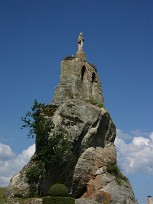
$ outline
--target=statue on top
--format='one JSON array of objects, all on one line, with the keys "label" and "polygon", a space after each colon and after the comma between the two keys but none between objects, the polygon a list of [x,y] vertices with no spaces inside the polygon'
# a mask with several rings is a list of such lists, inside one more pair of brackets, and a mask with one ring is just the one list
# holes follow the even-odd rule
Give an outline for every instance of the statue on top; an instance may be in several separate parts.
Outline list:
[{"label": "statue on top", "polygon": [[78,52],[83,50],[83,46],[84,40],[82,31],[79,35],[78,40]]}]

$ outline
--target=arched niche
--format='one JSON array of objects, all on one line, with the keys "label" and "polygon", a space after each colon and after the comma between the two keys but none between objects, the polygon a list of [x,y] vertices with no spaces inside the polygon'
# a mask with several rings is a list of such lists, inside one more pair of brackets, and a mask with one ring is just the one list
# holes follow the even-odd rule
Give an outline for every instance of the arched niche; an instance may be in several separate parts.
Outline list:
[{"label": "arched niche", "polygon": [[82,82],[83,80],[87,80],[87,71],[85,66],[83,66],[81,72],[81,78]]},{"label": "arched niche", "polygon": [[82,81],[81,85],[82,89],[81,87],[81,93],[79,94],[81,94],[83,98],[87,98],[88,96],[88,90],[89,92],[88,83],[89,83],[88,78],[88,74],[87,69],[84,65],[81,70],[81,81]]},{"label": "arched niche", "polygon": [[96,75],[93,71],[91,81],[92,83],[95,82]]}]

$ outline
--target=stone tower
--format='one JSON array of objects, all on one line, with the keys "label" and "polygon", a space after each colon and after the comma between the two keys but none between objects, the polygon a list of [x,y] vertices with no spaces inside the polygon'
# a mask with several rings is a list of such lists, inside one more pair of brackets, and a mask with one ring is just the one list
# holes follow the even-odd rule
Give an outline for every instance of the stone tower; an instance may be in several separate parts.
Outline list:
[{"label": "stone tower", "polygon": [[95,66],[87,62],[85,54],[82,50],[78,50],[75,57],[66,57],[61,63],[61,67],[60,84],[56,87],[54,97],[54,101],[55,103],[59,103],[65,100],[66,99],[77,99],[85,101],[90,100],[94,100],[98,101],[102,103],[104,102],[104,99],[102,95],[102,89],[100,81]]}]

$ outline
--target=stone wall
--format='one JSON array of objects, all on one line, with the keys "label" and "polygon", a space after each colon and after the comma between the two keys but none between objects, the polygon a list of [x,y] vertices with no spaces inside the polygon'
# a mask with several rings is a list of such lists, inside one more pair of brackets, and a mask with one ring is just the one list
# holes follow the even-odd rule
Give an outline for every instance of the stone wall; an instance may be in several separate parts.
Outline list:
[{"label": "stone wall", "polygon": [[71,59],[62,61],[61,64],[61,69],[60,84],[56,87],[54,97],[54,102],[56,103],[60,103],[66,100],[67,99],[77,99],[85,101],[86,100],[93,99],[95,100],[103,103],[104,101],[102,94],[102,89],[100,81],[97,73],[94,67],[93,68],[90,64],[79,58],[76,57]]}]

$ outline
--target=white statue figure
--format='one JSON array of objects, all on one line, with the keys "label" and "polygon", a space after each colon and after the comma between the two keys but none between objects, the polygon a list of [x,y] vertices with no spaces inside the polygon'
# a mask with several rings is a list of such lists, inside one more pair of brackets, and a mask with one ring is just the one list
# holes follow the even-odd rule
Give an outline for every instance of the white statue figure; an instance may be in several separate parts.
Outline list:
[{"label": "white statue figure", "polygon": [[79,35],[78,40],[78,52],[83,50],[83,46],[84,40],[82,31]]}]

